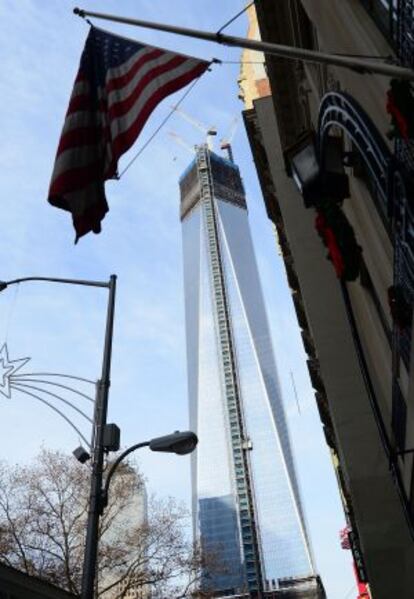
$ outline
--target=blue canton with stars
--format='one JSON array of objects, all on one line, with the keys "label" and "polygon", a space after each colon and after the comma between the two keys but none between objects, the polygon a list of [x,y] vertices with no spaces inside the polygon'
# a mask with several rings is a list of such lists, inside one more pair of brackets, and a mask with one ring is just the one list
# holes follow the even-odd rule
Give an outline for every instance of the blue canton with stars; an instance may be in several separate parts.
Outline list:
[{"label": "blue canton with stars", "polygon": [[107,70],[118,66],[125,62],[134,54],[146,46],[144,45],[109,33],[95,28],[91,26],[85,45],[80,64],[80,70],[87,78],[93,87],[103,87],[105,83],[105,79]]}]

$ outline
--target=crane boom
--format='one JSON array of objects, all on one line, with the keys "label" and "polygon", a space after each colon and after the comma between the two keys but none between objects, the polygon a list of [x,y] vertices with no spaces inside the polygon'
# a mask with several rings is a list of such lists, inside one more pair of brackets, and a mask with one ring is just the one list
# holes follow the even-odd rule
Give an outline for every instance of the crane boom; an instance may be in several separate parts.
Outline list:
[{"label": "crane boom", "polygon": [[172,131],[168,131],[168,135],[174,139],[174,141],[183,147],[192,154],[194,154],[195,150],[195,148],[185,141],[181,136],[176,133]]},{"label": "crane boom", "polygon": [[239,119],[236,115],[232,120],[230,126],[228,135],[220,140],[220,148],[227,152],[228,157],[231,162],[234,162],[232,149],[231,144],[235,133],[237,129]]},{"label": "crane boom", "polygon": [[191,116],[182,109],[177,106],[171,106],[172,110],[176,112],[184,119],[204,133],[206,134],[207,138],[207,144],[210,150],[214,149],[213,148],[212,137],[217,135],[217,130],[214,126],[208,127],[206,126]]},{"label": "crane boom", "polygon": [[171,108],[181,115],[180,116],[186,120],[191,124],[200,130],[208,135],[216,135],[217,131],[215,127],[208,127],[203,124],[199,121],[187,113],[181,108],[177,106],[171,106]]}]

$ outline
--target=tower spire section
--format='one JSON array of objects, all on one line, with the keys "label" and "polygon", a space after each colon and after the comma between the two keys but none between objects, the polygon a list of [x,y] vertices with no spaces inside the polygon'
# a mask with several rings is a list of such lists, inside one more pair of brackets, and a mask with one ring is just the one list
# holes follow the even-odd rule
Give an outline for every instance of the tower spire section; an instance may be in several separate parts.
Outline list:
[{"label": "tower spire section", "polygon": [[321,597],[319,580],[312,565],[302,513],[276,367],[249,227],[245,191],[237,165],[209,150],[205,143],[195,147],[195,158],[180,177],[180,214],[182,223],[190,422],[200,439],[197,453],[192,458],[192,474],[194,530],[206,555],[216,555],[223,566],[222,572],[206,567],[200,582],[200,589],[217,597],[240,597],[260,599],[282,595]]},{"label": "tower spire section", "polygon": [[232,339],[231,317],[227,295],[218,231],[218,227],[210,165],[209,152],[207,145],[196,146],[196,159],[202,209],[208,244],[209,265],[211,273],[212,289],[219,348],[220,351],[228,421],[231,433],[230,437],[234,470],[236,474],[234,482],[239,506],[239,520],[247,588],[252,597],[260,597],[263,590],[263,581],[259,538],[248,455],[249,445],[245,430],[237,372],[237,360]]}]

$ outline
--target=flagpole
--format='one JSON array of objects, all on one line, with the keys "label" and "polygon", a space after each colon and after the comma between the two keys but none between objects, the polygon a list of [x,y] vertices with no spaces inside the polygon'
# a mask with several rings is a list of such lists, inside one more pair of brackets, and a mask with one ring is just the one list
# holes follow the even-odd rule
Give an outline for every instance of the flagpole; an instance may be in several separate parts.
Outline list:
[{"label": "flagpole", "polygon": [[218,43],[224,45],[254,50],[282,57],[315,63],[328,64],[350,69],[363,74],[376,74],[401,79],[414,80],[414,71],[408,68],[390,64],[376,62],[360,58],[338,55],[278,44],[226,35],[218,32],[216,33],[130,18],[84,10],[76,7],[73,12],[83,18],[90,17],[162,31]]}]

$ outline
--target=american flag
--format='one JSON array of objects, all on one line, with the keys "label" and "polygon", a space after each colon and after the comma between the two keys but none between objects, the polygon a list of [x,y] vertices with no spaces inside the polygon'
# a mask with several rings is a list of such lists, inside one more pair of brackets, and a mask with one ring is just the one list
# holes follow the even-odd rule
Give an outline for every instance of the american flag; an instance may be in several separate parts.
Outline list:
[{"label": "american flag", "polygon": [[350,541],[349,534],[351,530],[347,525],[345,528],[341,529],[339,534],[340,536],[340,542],[342,549],[349,550],[351,549],[351,545]]},{"label": "american flag", "polygon": [[99,233],[101,229],[100,223],[108,210],[104,187],[105,180],[116,177],[119,158],[131,147],[154,109],[161,100],[180,89],[205,72],[210,63],[191,57],[146,45],[91,27],[81,59],[59,143],[50,186],[48,201],[53,205],[71,212],[77,239],[90,231]]}]

